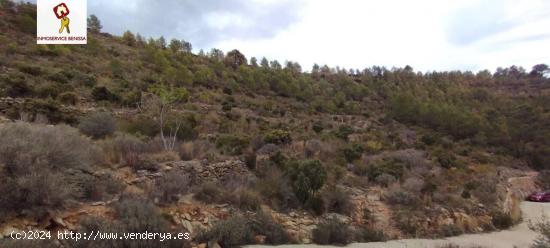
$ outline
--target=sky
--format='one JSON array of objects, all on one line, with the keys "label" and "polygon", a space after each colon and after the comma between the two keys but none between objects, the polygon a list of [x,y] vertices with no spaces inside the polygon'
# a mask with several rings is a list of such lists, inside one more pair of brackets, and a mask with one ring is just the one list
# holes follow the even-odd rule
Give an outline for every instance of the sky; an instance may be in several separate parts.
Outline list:
[{"label": "sky", "polygon": [[88,13],[97,15],[104,26],[103,31],[119,35],[128,30],[146,36],[184,39],[192,43],[196,54],[200,48],[208,51],[212,48],[219,48],[226,52],[236,48],[248,57],[276,59],[282,63],[287,60],[299,62],[306,71],[315,63],[344,68],[361,69],[375,65],[390,67],[402,67],[409,65],[418,71],[447,70],[477,70],[488,69],[493,71],[500,66],[520,65],[529,70],[533,65],[541,63],[550,64],[550,1],[545,0],[343,0],[114,0],[88,0]]}]

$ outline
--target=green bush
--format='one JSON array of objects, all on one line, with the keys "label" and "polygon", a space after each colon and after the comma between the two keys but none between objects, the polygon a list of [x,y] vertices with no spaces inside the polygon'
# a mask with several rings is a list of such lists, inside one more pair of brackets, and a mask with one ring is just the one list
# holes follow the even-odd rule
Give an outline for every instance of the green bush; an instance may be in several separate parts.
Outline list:
[{"label": "green bush", "polygon": [[384,160],[378,164],[371,165],[368,169],[367,175],[368,173],[369,180],[373,180],[373,181],[381,175],[386,174],[393,176],[397,179],[400,179],[403,175],[405,171],[405,163],[399,160],[395,159],[386,159],[388,160]]},{"label": "green bush", "polygon": [[92,113],[88,115],[81,119],[78,128],[82,133],[95,139],[102,138],[113,134],[116,128],[116,122],[114,118],[110,113],[104,112],[100,112],[96,113]]},{"label": "green bush", "polygon": [[354,161],[360,159],[364,151],[364,149],[361,145],[357,144],[352,144],[350,145],[349,145],[342,150],[342,152],[345,158],[348,163],[352,163]]},{"label": "green bush", "polygon": [[288,144],[292,142],[291,134],[287,131],[281,130],[274,130],[270,132],[264,137],[264,142],[267,143],[282,145],[283,144]]},{"label": "green bush", "polygon": [[216,141],[216,148],[217,148],[223,153],[227,155],[238,155],[242,154],[243,150],[249,145],[249,139],[244,137],[240,137],[233,135],[228,134],[224,134],[219,137]]},{"label": "green bush", "polygon": [[436,157],[436,161],[440,164],[441,167],[448,169],[454,167],[458,165],[455,155],[451,152],[440,148],[435,151],[434,152],[434,156]]},{"label": "green bush", "polygon": [[4,75],[0,75],[0,86],[2,86],[2,95],[16,98],[17,97],[23,97],[32,95],[34,92],[32,85],[28,85],[26,77],[20,73],[11,73]]},{"label": "green bush", "polygon": [[313,230],[312,235],[313,242],[317,244],[324,245],[334,244],[335,245],[346,245],[350,243],[352,238],[352,233],[348,225],[334,218],[322,222]]},{"label": "green bush", "polygon": [[326,171],[320,161],[316,160],[303,160],[301,161],[295,161],[291,162],[287,169],[287,173],[291,181],[292,187],[298,199],[303,203],[307,202],[324,184],[327,177]]}]

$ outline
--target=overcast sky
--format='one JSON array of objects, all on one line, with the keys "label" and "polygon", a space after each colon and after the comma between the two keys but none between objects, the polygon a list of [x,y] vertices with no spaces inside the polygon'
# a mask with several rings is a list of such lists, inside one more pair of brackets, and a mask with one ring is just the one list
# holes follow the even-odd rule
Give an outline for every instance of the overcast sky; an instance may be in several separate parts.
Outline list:
[{"label": "overcast sky", "polygon": [[530,69],[535,63],[550,63],[550,1],[546,0],[333,0],[127,0],[88,0],[88,13],[96,14],[100,19],[106,32],[118,34],[128,30],[147,36],[184,39],[193,43],[195,53],[201,48],[207,51],[215,47],[226,52],[236,47],[249,58],[253,56],[272,59],[297,61],[307,70],[314,62],[347,68],[363,68],[375,65],[402,67],[409,64],[416,70],[465,70],[494,69],[499,66],[520,65]]}]

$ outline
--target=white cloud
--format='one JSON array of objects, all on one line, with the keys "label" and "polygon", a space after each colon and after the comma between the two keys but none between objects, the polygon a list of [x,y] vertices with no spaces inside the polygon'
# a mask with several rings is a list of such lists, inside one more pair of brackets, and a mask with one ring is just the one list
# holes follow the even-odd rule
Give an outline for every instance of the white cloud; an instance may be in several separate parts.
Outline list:
[{"label": "white cloud", "polygon": [[[236,47],[248,56],[266,57],[282,61],[286,59],[300,62],[304,68],[309,68],[313,63],[326,64],[348,68],[362,68],[373,65],[396,66],[401,67],[408,64],[419,70],[452,70],[457,69],[468,70],[489,69],[516,64],[529,68],[536,63],[550,63],[550,49],[547,48],[550,40],[549,15],[544,15],[544,10],[550,10],[550,2],[541,0],[525,1],[478,1],[456,1],[428,0],[424,1],[390,0],[386,1],[352,0],[331,1],[309,0],[302,8],[299,21],[279,32],[273,38],[261,39],[230,39],[217,41],[214,45],[227,51]],[[457,43],[453,40],[464,40]]]}]

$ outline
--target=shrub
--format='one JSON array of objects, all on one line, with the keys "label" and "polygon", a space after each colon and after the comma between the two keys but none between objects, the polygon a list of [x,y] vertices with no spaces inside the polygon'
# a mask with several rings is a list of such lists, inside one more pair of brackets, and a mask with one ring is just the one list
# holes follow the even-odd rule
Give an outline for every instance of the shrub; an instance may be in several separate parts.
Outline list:
[{"label": "shrub", "polygon": [[261,175],[261,179],[256,182],[255,188],[260,192],[260,194],[271,207],[277,210],[282,211],[290,208],[294,208],[298,206],[298,202],[289,183],[289,181],[278,168],[272,167],[264,171],[265,175]]},{"label": "shrub", "polygon": [[138,116],[138,117],[130,121],[124,125],[123,129],[124,131],[137,136],[141,136],[143,135],[149,137],[153,137],[160,133],[160,127],[158,123],[152,118],[150,118],[146,116]]},{"label": "shrub", "polygon": [[356,240],[362,242],[382,242],[387,240],[387,238],[383,231],[374,229],[372,226],[365,226],[361,228],[356,232]]},{"label": "shrub", "polygon": [[440,148],[434,152],[434,154],[438,163],[444,168],[448,169],[457,166],[457,163],[455,155],[451,152]]},{"label": "shrub", "polygon": [[63,92],[65,93],[61,93],[58,97],[59,101],[64,104],[75,105],[78,103],[78,96],[76,93],[72,92]]},{"label": "shrub", "polygon": [[364,151],[364,149],[361,145],[357,144],[352,144],[343,149],[342,152],[345,158],[348,163],[351,163],[356,160],[359,159]]},{"label": "shrub", "polygon": [[3,95],[11,97],[23,97],[32,95],[34,91],[33,87],[26,82],[26,78],[23,74],[19,73],[13,73],[9,74],[0,76],[0,85],[3,89],[2,91]]},{"label": "shrub", "polygon": [[281,145],[282,144],[288,144],[292,142],[291,134],[287,131],[281,130],[274,130],[270,132],[264,137],[264,139],[265,143],[269,143]]},{"label": "shrub", "polygon": [[[135,197],[126,197],[114,205],[115,215],[116,220],[121,226],[122,232],[142,233],[146,232],[151,233],[171,233],[170,224],[153,204],[147,200]],[[186,242],[185,240],[164,240],[161,244],[159,240],[134,239],[134,240],[129,239],[121,241],[122,243],[121,247],[159,247],[162,243],[162,247],[176,248],[177,247],[183,247]]]},{"label": "shrub", "polygon": [[242,154],[242,151],[248,146],[249,142],[248,138],[233,136],[235,135],[224,134],[226,135],[221,135],[216,141],[216,147],[221,150],[224,154],[229,155],[238,155]]},{"label": "shrub", "polygon": [[396,182],[397,181],[395,177],[389,174],[383,173],[375,178],[376,183],[377,183],[383,186],[383,187],[387,187],[392,184]]},{"label": "shrub", "polygon": [[224,192],[222,191],[221,186],[211,182],[207,182],[203,184],[202,184],[194,194],[194,198],[200,201],[207,203],[211,203],[220,202],[224,196]]},{"label": "shrub", "polygon": [[249,224],[254,232],[258,235],[263,235],[267,237],[265,241],[267,244],[276,245],[286,244],[289,242],[290,238],[288,234],[285,230],[283,226],[273,220],[271,216],[263,212],[258,212],[253,220]]},{"label": "shrub", "polygon": [[236,206],[242,210],[252,211],[256,211],[260,208],[261,200],[260,195],[255,191],[248,189],[240,189],[233,193],[230,201]]},{"label": "shrub", "polygon": [[418,205],[420,200],[416,195],[406,191],[400,190],[392,190],[384,195],[384,201],[388,203],[393,205],[414,206]]},{"label": "shrub", "polygon": [[545,219],[544,221],[545,217],[544,215],[539,222],[532,224],[529,225],[529,228],[534,231],[539,233],[540,234],[534,242],[534,244],[532,244],[531,248],[546,248],[550,247],[550,221],[546,220]]},{"label": "shrub", "polygon": [[511,227],[514,223],[512,218],[510,214],[498,211],[496,211],[491,214],[492,220],[492,224],[498,229],[507,229]]},{"label": "shrub", "polygon": [[383,160],[381,163],[370,166],[368,170],[368,176],[370,180],[376,180],[377,177],[383,174],[387,174],[393,176],[397,179],[401,179],[404,173],[405,168],[405,164],[401,161],[396,159],[389,159],[387,160]]},{"label": "shrub", "polygon": [[352,212],[353,206],[349,192],[342,190],[339,188],[333,188],[324,192],[323,195],[324,200],[327,207],[327,211],[341,214],[348,215]]},{"label": "shrub", "polygon": [[186,193],[189,189],[190,184],[191,180],[188,175],[183,175],[180,171],[172,170],[163,177],[159,178],[155,181],[155,187],[152,193],[154,197],[158,199],[162,203],[169,203],[178,202],[180,194]]},{"label": "shrub", "polygon": [[246,218],[242,216],[235,215],[226,220],[217,223],[209,230],[205,232],[199,233],[196,238],[197,242],[206,243],[211,241],[216,242],[223,248],[230,247],[235,247],[239,246],[253,243],[254,237],[253,231]]},{"label": "shrub", "polygon": [[139,158],[139,154],[145,150],[145,144],[138,138],[129,134],[123,133],[115,133],[114,138],[104,141],[100,143],[103,149],[104,153],[109,161],[113,163],[123,163],[128,166],[133,166],[133,164],[137,163]]},{"label": "shrub", "polygon": [[195,159],[201,160],[207,157],[208,153],[212,150],[214,150],[214,149],[213,145],[209,142],[204,140],[197,140],[190,142],[186,142],[181,145],[179,151],[178,151],[181,159],[185,161],[187,161]]},{"label": "shrub", "polygon": [[292,187],[298,199],[303,203],[304,203],[320,189],[324,185],[327,175],[326,171],[320,161],[316,160],[305,160],[301,161],[296,161],[291,163],[287,169],[287,172],[291,181]]},{"label": "shrub", "polygon": [[0,182],[0,213],[14,212],[34,216],[39,216],[50,210],[60,209],[69,201],[77,197],[79,192],[83,191],[82,186],[70,184],[68,179],[73,171],[90,171],[93,165],[97,163],[97,150],[88,140],[80,136],[77,130],[66,126],[57,126],[33,125],[18,123],[14,124],[0,125],[0,136],[2,140],[0,144],[0,164],[2,168],[1,177],[7,179]]},{"label": "shrub", "polygon": [[305,207],[310,210],[316,215],[319,216],[325,213],[326,211],[326,204],[324,198],[323,198],[319,196],[313,196],[305,203]]},{"label": "shrub", "polygon": [[119,97],[115,94],[108,90],[106,87],[101,86],[99,87],[94,87],[92,90],[92,96],[95,101],[108,101],[115,102],[119,100]]},{"label": "shrub", "polygon": [[312,235],[313,242],[317,244],[324,245],[332,244],[339,245],[346,245],[351,242],[352,235],[350,234],[352,233],[348,225],[334,218],[330,219],[322,222],[313,230]]},{"label": "shrub", "polygon": [[441,225],[440,233],[445,237],[457,236],[463,234],[464,232],[460,227],[455,224],[447,224],[442,226]]},{"label": "shrub", "polygon": [[97,176],[98,177],[85,174],[74,180],[78,180],[77,184],[81,184],[83,189],[83,196],[85,199],[89,199],[93,201],[99,201],[110,200],[110,198],[119,193],[124,189],[124,185],[117,179],[110,174],[104,174]]},{"label": "shrub", "polygon": [[313,131],[317,133],[318,134],[322,132],[324,128],[323,125],[323,123],[319,121],[312,123],[312,127]]},{"label": "shrub", "polygon": [[76,119],[73,113],[63,111],[59,103],[59,102],[49,99],[45,100],[41,99],[33,99],[25,102],[21,110],[21,111],[30,115],[32,117],[29,119],[34,120],[38,116],[42,116],[46,117],[49,122],[54,124],[62,122],[71,124],[76,122]]},{"label": "shrub", "polygon": [[109,135],[113,134],[116,128],[116,122],[112,115],[106,112],[100,112],[98,113],[92,113],[81,119],[78,128],[82,133],[95,139],[102,138]]},{"label": "shrub", "polygon": [[348,140],[348,136],[353,133],[353,129],[351,127],[347,126],[340,126],[338,130],[336,131],[334,135],[338,138],[339,138],[346,141]]}]

